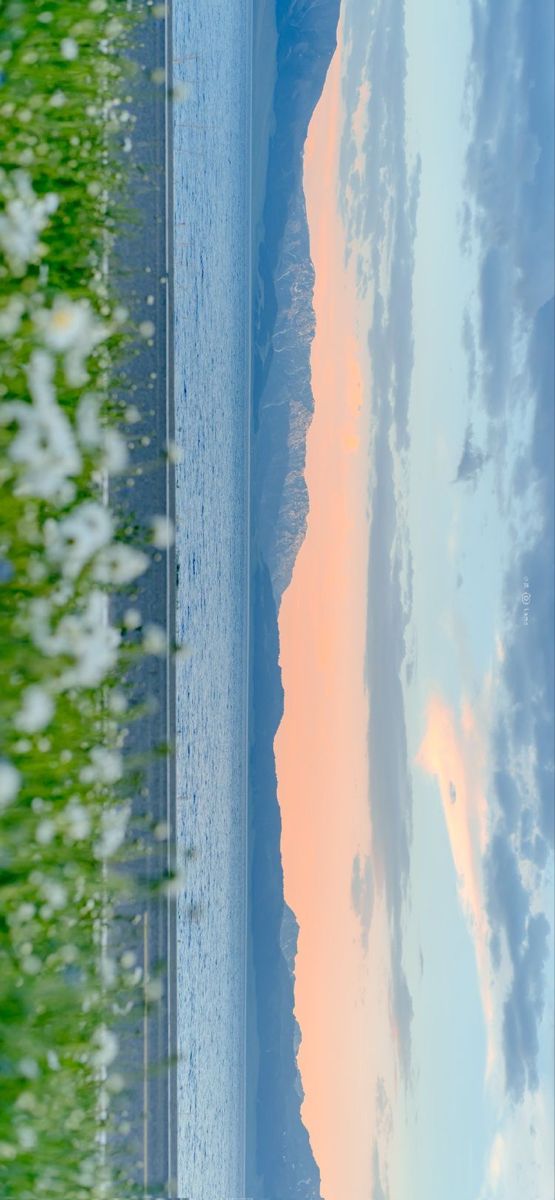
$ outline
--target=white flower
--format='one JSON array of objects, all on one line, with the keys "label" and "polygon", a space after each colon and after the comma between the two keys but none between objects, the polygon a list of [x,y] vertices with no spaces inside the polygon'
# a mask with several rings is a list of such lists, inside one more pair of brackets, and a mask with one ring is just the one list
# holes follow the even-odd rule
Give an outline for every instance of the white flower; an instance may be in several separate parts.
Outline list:
[{"label": "white flower", "polygon": [[52,909],[57,910],[64,908],[67,902],[67,890],[64,885],[52,879],[46,878],[42,884],[41,891],[45,899]]},{"label": "white flower", "polygon": [[53,192],[39,198],[35,195],[29,174],[21,169],[8,173],[0,169],[0,192],[5,198],[5,208],[0,214],[0,247],[4,252],[13,272],[18,275],[24,274],[27,265],[40,257],[40,234],[48,223],[49,218],[58,206],[58,198]]},{"label": "white flower", "polygon": [[4,307],[0,311],[0,337],[10,338],[16,332],[19,326],[25,307],[23,300],[18,296],[12,296]]},{"label": "white flower", "polygon": [[108,694],[107,701],[110,712],[117,716],[121,716],[127,711],[128,705],[127,697],[124,692],[118,689],[114,689]]},{"label": "white flower", "polygon": [[89,765],[83,768],[80,773],[80,779],[85,783],[97,783],[109,785],[116,783],[121,779],[123,772],[122,756],[117,752],[103,747],[92,747]]},{"label": "white flower", "polygon": [[20,476],[16,489],[18,494],[35,496],[46,499],[55,499],[67,494],[67,479],[79,471],[81,464],[70,423],[56,401],[53,383],[54,364],[50,356],[43,351],[34,351],[27,369],[28,382],[33,404],[17,401],[4,403],[0,408],[0,419],[4,424],[16,420],[20,428],[8,446],[9,457],[20,467]]},{"label": "white flower", "polygon": [[184,458],[184,454],[182,448],[174,441],[169,441],[167,445],[167,456],[170,463],[179,464],[183,462]]},{"label": "white flower", "polygon": [[105,954],[101,956],[100,965],[102,980],[106,987],[110,987],[115,984],[117,977],[117,965],[114,959]]},{"label": "white flower", "polygon": [[64,355],[64,365],[67,382],[74,388],[86,383],[88,376],[84,364],[95,347],[109,336],[111,330],[98,320],[88,300],[74,301],[67,297],[58,296],[51,309],[39,311],[34,320],[47,348]]},{"label": "white flower", "polygon": [[31,1080],[39,1078],[39,1067],[36,1061],[29,1057],[25,1057],[19,1060],[18,1066],[19,1072],[23,1077]]},{"label": "white flower", "polygon": [[33,1128],[27,1125],[25,1126],[19,1126],[17,1130],[18,1140],[23,1150],[27,1150],[32,1149],[36,1146],[37,1136]]},{"label": "white flower", "polygon": [[35,905],[29,902],[24,902],[19,907],[17,911],[17,916],[18,920],[24,923],[32,919],[35,914]]},{"label": "white flower", "polygon": [[115,542],[100,552],[96,559],[93,570],[94,578],[103,583],[111,583],[117,585],[123,585],[131,582],[144,573],[149,564],[149,559],[145,554],[121,542]]},{"label": "white flower", "polygon": [[8,806],[15,798],[19,791],[21,778],[19,772],[11,763],[4,761],[0,761],[0,811]]},{"label": "white flower", "polygon": [[60,1070],[60,1062],[57,1054],[54,1050],[50,1049],[47,1052],[47,1064],[51,1070]]},{"label": "white flower", "polygon": [[127,803],[122,806],[104,808],[101,814],[100,836],[94,847],[94,853],[97,858],[110,858],[117,852],[124,841],[131,813],[131,805]]},{"label": "white flower", "polygon": [[163,992],[163,986],[162,981],[158,978],[149,978],[145,985],[145,997],[148,1001],[156,1003],[161,1000]]},{"label": "white flower", "polygon": [[78,57],[79,51],[79,46],[73,37],[65,37],[60,44],[60,52],[63,58],[68,61],[73,61]]},{"label": "white flower", "polygon": [[92,1065],[99,1069],[108,1067],[115,1060],[118,1050],[118,1040],[115,1034],[104,1026],[100,1026],[95,1032],[93,1039],[93,1044],[94,1048],[91,1058]]},{"label": "white flower", "polygon": [[180,896],[183,891],[185,884],[185,877],[181,869],[178,869],[173,875],[162,882],[161,889],[162,893],[170,898]]},{"label": "white flower", "polygon": [[103,431],[102,445],[103,455],[102,466],[110,475],[119,473],[125,469],[128,463],[128,451],[126,441],[118,431],[112,428],[108,428]]},{"label": "white flower", "polygon": [[113,530],[111,515],[105,506],[95,501],[87,501],[76,508],[66,517],[60,521],[50,519],[45,522],[44,530],[46,554],[51,561],[60,564],[64,575],[70,578],[76,578],[84,566],[99,550],[110,542]]},{"label": "white flower", "polygon": [[82,395],[77,406],[76,417],[76,425],[78,438],[81,445],[88,450],[96,449],[101,444],[103,428],[100,419],[100,401],[98,396],[93,393],[87,392]]},{"label": "white flower", "polygon": [[38,843],[42,845],[47,845],[51,843],[56,833],[56,825],[50,820],[46,818],[38,823],[35,836]]},{"label": "white flower", "polygon": [[146,339],[153,338],[155,331],[155,327],[153,322],[149,320],[145,320],[139,324],[139,332],[142,337]]},{"label": "white flower", "polygon": [[150,624],[145,627],[143,639],[143,646],[145,653],[158,656],[162,656],[166,654],[167,650],[167,639],[165,630],[161,626],[154,624]]},{"label": "white flower", "polygon": [[124,614],[123,620],[123,624],[125,628],[131,631],[138,629],[142,623],[142,617],[140,611],[134,608],[128,608]]},{"label": "white flower", "polygon": [[157,515],[152,519],[151,524],[152,534],[151,539],[154,546],[160,549],[169,549],[173,544],[175,536],[173,523],[171,519],[164,515]]},{"label": "white flower", "polygon": [[99,451],[100,460],[99,464],[100,470],[105,470],[110,474],[115,474],[125,469],[128,462],[128,454],[126,441],[117,430],[110,428],[105,428],[100,418],[100,402],[98,397],[91,393],[87,393],[81,399],[77,408],[76,421],[78,438],[82,447],[88,451]]},{"label": "white flower", "polygon": [[52,698],[46,690],[39,685],[31,685],[24,691],[22,706],[14,720],[15,728],[20,732],[31,734],[43,730],[51,721],[54,711],[54,703]]},{"label": "white flower", "polygon": [[79,614],[70,614],[63,617],[54,631],[49,628],[50,611],[47,603],[40,597],[30,605],[31,633],[35,645],[50,657],[68,657],[74,660],[74,665],[66,670],[53,684],[58,691],[73,687],[96,687],[115,666],[120,638],[119,632],[108,623],[106,598],[102,592],[95,590],[88,597],[84,611]]},{"label": "white flower", "polygon": [[91,818],[89,810],[79,802],[78,798],[71,798],[63,811],[62,818],[65,824],[67,835],[71,841],[78,841],[88,837],[91,829]]}]

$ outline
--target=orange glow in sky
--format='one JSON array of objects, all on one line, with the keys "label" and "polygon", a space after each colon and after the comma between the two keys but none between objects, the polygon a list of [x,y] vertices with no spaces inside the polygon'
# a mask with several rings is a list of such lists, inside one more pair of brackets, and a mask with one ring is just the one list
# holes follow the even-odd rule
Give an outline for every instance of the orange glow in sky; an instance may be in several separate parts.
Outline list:
[{"label": "orange glow in sky", "polygon": [[486,758],[485,739],[472,708],[466,700],[462,704],[459,731],[454,713],[440,696],[433,695],[428,706],[426,732],[417,756],[417,762],[425,770],[437,778],[459,889],[459,895],[473,935],[482,1002],[488,1037],[487,1073],[491,1072],[496,1052],[494,1044],[494,1008],[489,950],[490,929],[485,906],[482,861],[488,838],[487,818],[488,810],[486,791]]},{"label": "orange glow in sky", "polygon": [[316,333],[310,354],[315,411],[307,439],[305,476],[310,497],[307,532],[279,612],[280,658],[285,697],[284,716],[275,740],[278,794],[282,818],[282,854],[286,899],[300,921],[294,1007],[303,1035],[298,1057],[305,1095],[302,1114],[320,1170],[324,1200],[368,1200],[371,1191],[373,1099],[369,1097],[372,1074],[372,1009],[369,958],[362,949],[360,924],[351,904],[353,858],[370,853],[371,834],[368,795],[368,697],[364,685],[369,527],[368,501],[369,415],[366,350],[358,335],[356,287],[353,269],[345,266],[345,234],[338,210],[338,154],[344,117],[341,94],[341,35],[310,129],[304,159],[304,181],[315,284]]}]

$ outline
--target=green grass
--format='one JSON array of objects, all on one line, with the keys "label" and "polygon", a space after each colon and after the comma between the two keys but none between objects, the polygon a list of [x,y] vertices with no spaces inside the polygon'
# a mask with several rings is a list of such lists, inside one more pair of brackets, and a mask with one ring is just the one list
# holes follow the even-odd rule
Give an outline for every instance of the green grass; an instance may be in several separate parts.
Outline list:
[{"label": "green grass", "polygon": [[[141,650],[140,640],[122,630],[107,635],[100,597],[117,590],[118,574],[98,546],[78,562],[70,521],[86,501],[101,507],[106,471],[125,450],[116,430],[119,409],[114,400],[118,363],[133,332],[126,314],[119,311],[107,266],[121,211],[112,197],[125,195],[125,160],[133,123],[127,108],[131,65],[126,53],[136,17],[122,0],[4,0],[0,10],[0,689],[0,1194],[4,1200],[87,1200],[131,1196],[132,1187],[105,1174],[98,1131],[110,1118],[104,1101],[123,1084],[114,1071],[111,1036],[115,1000],[143,1004],[140,974],[128,961],[107,964],[101,937],[129,877],[113,868],[128,852],[113,827],[137,784],[139,764],[130,765],[122,751],[129,719],[119,681]],[[28,233],[36,200],[47,204],[34,237]],[[23,252],[17,252],[17,201],[23,205]],[[108,544],[127,545],[115,514]],[[98,608],[87,634],[82,618],[92,595]],[[83,398],[97,412],[87,435]],[[61,463],[56,458],[65,435],[70,449]],[[90,655],[76,657],[78,636]],[[106,655],[105,669],[99,669],[102,641]]]}]

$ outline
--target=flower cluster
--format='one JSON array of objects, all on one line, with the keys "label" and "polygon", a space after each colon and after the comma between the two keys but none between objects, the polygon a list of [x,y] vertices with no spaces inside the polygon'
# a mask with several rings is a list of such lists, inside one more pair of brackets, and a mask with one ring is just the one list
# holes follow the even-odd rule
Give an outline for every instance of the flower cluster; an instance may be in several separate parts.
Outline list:
[{"label": "flower cluster", "polygon": [[[118,0],[62,0],[34,5],[10,0],[0,8],[0,402],[0,848],[0,1053],[4,1085],[0,1113],[0,1193],[5,1200],[94,1200],[115,1195],[100,1147],[109,1115],[109,1097],[125,1086],[117,1064],[116,1015],[154,998],[143,989],[141,968],[132,952],[107,953],[107,929],[120,893],[127,896],[128,876],[111,869],[112,862],[130,855],[132,837],[145,849],[132,823],[135,768],[123,751],[127,724],[133,719],[122,678],[140,653],[167,654],[166,632],[144,623],[135,596],[130,599],[126,618],[115,624],[111,595],[120,588],[135,588],[154,554],[172,545],[173,530],[165,515],[154,516],[141,544],[133,544],[108,502],[111,477],[130,470],[127,439],[115,420],[114,363],[131,328],[128,315],[116,300],[107,266],[116,217],[110,190],[121,185],[121,151],[131,147],[132,117],[125,104],[125,39],[136,14]],[[135,396],[123,409],[140,417]],[[117,1197],[132,1195],[118,1180]],[[153,337],[151,322],[138,335]]]}]

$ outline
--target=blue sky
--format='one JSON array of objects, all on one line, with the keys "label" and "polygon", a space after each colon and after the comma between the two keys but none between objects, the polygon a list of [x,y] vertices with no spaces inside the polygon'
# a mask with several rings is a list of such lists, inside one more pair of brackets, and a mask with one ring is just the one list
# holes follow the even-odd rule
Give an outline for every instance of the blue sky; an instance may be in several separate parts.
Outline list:
[{"label": "blue sky", "polygon": [[374,1132],[374,1200],[407,1195],[428,1200],[510,1200],[523,1195],[551,1200],[553,1176],[553,229],[553,12],[548,0],[437,4],[421,0],[367,4],[348,0],[344,21],[352,52],[343,92],[354,115],[364,82],[368,83],[364,145],[347,132],[343,147],[344,212],[362,289],[372,294],[368,323],[376,429],[369,597],[383,596],[386,616],[373,612],[367,663],[369,691],[387,698],[387,722],[370,726],[374,853],[383,863],[392,948],[391,1002],[399,1022],[400,1086],[382,1102],[390,1117]]}]

